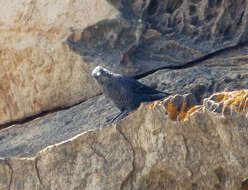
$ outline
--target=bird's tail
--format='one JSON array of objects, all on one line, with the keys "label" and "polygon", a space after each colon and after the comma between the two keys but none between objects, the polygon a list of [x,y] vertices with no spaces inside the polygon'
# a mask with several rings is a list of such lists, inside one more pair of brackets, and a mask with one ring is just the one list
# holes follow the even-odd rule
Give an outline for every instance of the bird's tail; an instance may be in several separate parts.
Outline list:
[{"label": "bird's tail", "polygon": [[144,102],[149,102],[157,100],[160,100],[170,95],[169,93],[160,93],[156,94],[152,94],[146,95],[144,97]]}]

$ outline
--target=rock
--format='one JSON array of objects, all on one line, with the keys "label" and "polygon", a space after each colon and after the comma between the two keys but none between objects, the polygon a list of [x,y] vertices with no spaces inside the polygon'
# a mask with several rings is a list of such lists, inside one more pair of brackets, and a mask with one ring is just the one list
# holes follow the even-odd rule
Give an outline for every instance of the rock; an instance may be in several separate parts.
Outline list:
[{"label": "rock", "polygon": [[[4,3],[1,7],[0,26],[0,41],[2,45],[0,49],[0,58],[3,72],[0,76],[0,100],[0,124],[12,123],[38,114],[42,112],[70,106],[100,94],[99,88],[89,75],[95,66],[100,64],[115,72],[131,76],[142,75],[164,68],[169,69],[191,67],[196,60],[201,61],[223,51],[230,51],[231,46],[234,50],[247,41],[247,10],[245,1],[234,2],[230,0],[214,1],[172,1],[160,2],[156,0],[146,1],[140,0],[136,1],[86,0],[82,1],[78,0],[74,1],[70,0],[62,3],[55,1],[22,1]],[[193,86],[199,95],[206,90],[208,95],[216,91],[210,89],[214,79],[206,80],[202,78],[202,83],[208,83],[203,85],[187,85],[182,88],[179,84],[181,92],[176,91],[172,93],[187,93]],[[214,88],[223,89],[222,84],[212,87]],[[197,74],[209,71],[203,70]],[[236,79],[230,83],[236,84]],[[236,90],[229,87],[227,90]],[[183,91],[186,86],[188,91]],[[227,78],[224,82],[231,80]]]},{"label": "rock", "polygon": [[1,44],[0,53],[1,68],[0,81],[0,124],[16,121],[38,114],[44,111],[53,110],[59,107],[67,107],[94,96],[100,93],[99,89],[94,81],[89,74],[94,67],[88,66],[81,56],[74,52],[66,41],[74,32],[72,31],[82,30],[105,19],[114,19],[119,15],[118,11],[104,0],[86,0],[82,1],[78,0],[71,0],[63,2],[55,1],[40,1],[22,0],[17,2],[2,2],[0,8],[0,21],[1,25],[0,30],[0,40]]},{"label": "rock", "polygon": [[[216,92],[242,89],[248,86],[247,67],[245,63],[247,58],[238,53],[242,52],[246,53],[246,48],[242,48],[236,52],[231,52],[229,57],[221,55],[204,62],[199,66],[178,70],[162,70],[149,75],[140,81],[148,85],[156,84],[157,89],[167,92],[181,94],[185,92],[190,93],[187,95],[179,95],[175,94],[168,99],[175,104],[164,102],[164,105],[167,109],[171,120],[187,120],[189,114],[193,111],[201,109],[195,106],[202,104],[205,97],[209,97],[212,92]],[[19,156],[35,155],[35,153],[49,145],[60,142],[73,137],[75,135],[88,130],[104,126],[107,121],[113,118],[119,113],[117,109],[102,96],[98,98],[93,98],[81,104],[70,109],[51,114],[47,117],[28,123],[16,125],[0,133],[0,156],[6,157],[11,156]],[[234,66],[228,67],[227,65],[232,65],[235,61],[239,62]],[[209,67],[211,64],[216,66]],[[180,101],[178,102],[178,97]]]},{"label": "rock", "polygon": [[[247,1],[242,1],[222,0],[218,1],[192,0],[185,1],[177,0],[162,1],[154,0],[146,1],[140,0],[127,2],[122,0],[114,1],[108,1],[113,4],[121,13],[122,19],[109,21],[105,24],[100,25],[100,27],[92,26],[83,31],[81,35],[93,37],[89,42],[87,37],[73,43],[74,46],[82,56],[86,56],[88,61],[95,64],[101,60],[103,66],[113,70],[115,72],[133,76],[164,68],[182,67],[188,65],[197,60],[201,60],[231,47],[237,47],[247,42]],[[117,24],[120,27],[116,28]],[[96,35],[98,37],[93,39]]]},{"label": "rock", "polygon": [[84,102],[69,109],[58,111],[59,112],[50,113],[34,120],[32,120],[23,124],[17,124],[3,130],[1,130],[0,137],[0,157],[18,157],[33,156],[42,149],[50,145],[64,141],[70,139],[76,135],[93,129],[100,128],[107,124],[107,122],[116,116],[120,111],[102,96],[98,96],[90,99]]},{"label": "rock", "polygon": [[153,38],[141,40],[139,46],[130,56],[136,64],[144,64],[149,62],[151,65],[159,67],[163,66],[172,67],[176,65],[184,65],[189,62],[213,53],[225,48],[235,46],[242,43],[247,42],[247,32],[246,28],[247,24],[247,2],[243,1],[235,2],[231,0],[211,1],[206,1],[202,0],[196,1],[192,0],[186,1],[182,1],[178,0],[174,1],[165,1],[151,0],[143,13],[143,23],[145,23],[144,35],[152,29],[163,35],[155,40]]},{"label": "rock", "polygon": [[1,175],[0,182],[0,189],[3,190],[8,189],[8,188],[11,183],[11,177],[13,172],[11,167],[6,160],[1,159],[0,162],[0,177]]},{"label": "rock", "polygon": [[[54,155],[54,147],[49,147],[40,152],[36,157],[30,158],[19,158],[2,159],[0,163],[0,174],[4,174],[0,177],[7,180],[2,184],[0,184],[0,187],[5,187],[13,189],[96,189],[120,189],[133,168],[132,162],[133,158],[133,151],[128,143],[122,135],[113,127],[106,127],[103,131],[99,130],[93,131],[88,131],[68,141],[66,141],[60,145],[56,145],[56,152]],[[9,168],[3,163],[8,163],[11,167],[12,174],[8,176],[5,168]],[[11,183],[5,185],[9,180]],[[20,176],[25,177],[24,181]],[[112,138],[106,138],[106,136],[110,137]]]},{"label": "rock", "polygon": [[1,42],[5,43],[4,46],[23,49],[25,47],[32,47],[36,45],[43,47],[58,45],[68,37],[72,32],[72,30],[82,30],[105,19],[113,19],[118,16],[119,12],[105,0],[82,0],[71,0],[63,2],[46,0],[44,1],[21,0],[17,2],[10,1],[3,3],[0,9],[1,13],[0,19],[1,25]]},{"label": "rock", "polygon": [[[11,189],[122,189],[155,189],[214,189],[227,190],[240,189],[244,190],[248,188],[247,150],[248,129],[247,88],[248,84],[247,45],[247,1],[219,0],[189,0],[185,1],[173,0],[162,1],[154,0],[145,1],[141,0],[132,1],[118,0],[93,0],[43,1],[21,0],[17,2],[2,2],[0,8],[0,59],[1,63],[0,90],[0,190]],[[142,105],[135,111],[115,125],[108,125],[109,121],[118,114],[118,110],[102,96],[96,83],[89,75],[96,65],[102,65],[112,71],[134,77],[147,85],[172,94],[164,100]]]},{"label": "rock", "polygon": [[[216,92],[230,91],[237,90],[247,89],[248,85],[248,70],[247,45],[230,50],[227,50],[217,54],[209,59],[202,61],[195,65],[180,69],[166,69],[160,70],[149,75],[139,80],[149,86],[153,86],[159,90],[171,93],[177,93],[181,94],[186,93],[193,93],[197,99],[198,103],[202,103],[202,100]],[[152,84],[156,84],[155,86]]]},{"label": "rock", "polygon": [[[65,188],[70,189],[121,189],[125,181],[128,177],[133,168],[132,162],[133,158],[133,151],[130,145],[122,134],[117,132],[118,131],[114,128],[109,127],[100,132],[98,131],[89,131],[80,138],[75,138],[76,146],[72,146],[70,141],[64,144],[67,146],[58,146],[55,155],[52,148],[43,151],[37,158],[37,168],[39,171],[39,175],[43,185],[47,189],[61,189]],[[59,181],[67,181],[67,186],[63,183],[59,183]],[[51,178],[48,174],[49,173],[57,178]],[[68,172],[71,173],[68,179]],[[107,135],[111,138],[106,138]],[[85,147],[82,150],[81,147]],[[56,175],[60,173],[61,175]]]},{"label": "rock", "polygon": [[[120,129],[135,150],[135,170],[129,180],[132,185],[133,189],[205,189],[240,189],[243,179],[246,179],[248,174],[246,168],[247,160],[245,156],[248,152],[246,143],[248,135],[247,130],[247,109],[244,113],[223,117],[209,111],[205,108],[200,112],[195,112],[190,117],[188,121],[180,122],[173,122],[165,118],[165,110],[163,113],[163,104],[159,104],[153,109],[146,107],[141,107],[138,111],[131,115],[121,123]],[[135,128],[130,120],[135,120]],[[246,95],[244,95],[242,100],[244,100],[248,93],[246,90]]]},{"label": "rock", "polygon": [[[242,112],[238,112],[234,109],[235,114],[220,116],[218,112],[211,112],[204,105],[201,111],[192,112],[184,122],[170,120],[167,115],[165,103],[176,102],[169,97],[165,100],[159,101],[155,106],[142,104],[139,109],[121,121],[116,128],[112,125],[99,129],[91,130],[78,135],[71,139],[45,148],[34,156],[29,158],[5,158],[0,161],[0,168],[1,180],[0,187],[15,189],[130,189],[190,189],[194,188],[199,189],[239,189],[246,186],[246,181],[248,174],[247,163],[248,115],[247,103],[248,91],[223,93],[223,97],[239,98],[241,105],[245,101],[245,108]],[[188,101],[186,96],[179,96],[177,102]],[[218,99],[217,103],[222,102],[227,98]],[[215,98],[220,95],[214,94]]]},{"label": "rock", "polygon": [[[178,121],[183,121],[188,119],[189,115],[190,114],[201,108],[194,95],[192,94],[187,94],[183,95],[175,94],[177,95],[172,95],[162,101],[155,101],[152,103],[150,108],[153,109],[158,106],[158,107],[162,108],[161,112],[162,111],[166,110],[166,112],[171,120]],[[162,107],[160,106],[163,105]]]},{"label": "rock", "polygon": [[[42,50],[39,48],[28,48],[20,51],[7,49],[1,51],[0,56],[3,71],[0,76],[1,80],[0,85],[0,122],[1,124],[26,118],[44,111],[52,110],[59,107],[66,107],[87,99],[95,95],[100,93],[99,88],[92,89],[93,84],[97,87],[94,80],[90,76],[89,72],[86,65],[80,57],[73,53],[67,45],[63,45],[52,50]],[[14,63],[11,59],[16,60]]]},{"label": "rock", "polygon": [[208,98],[204,100],[204,105],[211,111],[217,112],[222,114],[227,115],[233,114],[237,112],[245,112],[248,107],[248,91],[246,90],[241,90],[243,91],[238,91],[230,93],[226,92],[213,94],[213,95]]}]

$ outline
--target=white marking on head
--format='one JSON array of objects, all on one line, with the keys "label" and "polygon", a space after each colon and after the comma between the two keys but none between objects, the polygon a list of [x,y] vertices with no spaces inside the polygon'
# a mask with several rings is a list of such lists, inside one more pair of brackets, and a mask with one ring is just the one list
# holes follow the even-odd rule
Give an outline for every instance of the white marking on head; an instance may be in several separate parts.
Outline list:
[{"label": "white marking on head", "polygon": [[100,76],[104,74],[108,74],[111,72],[109,71],[103,67],[102,66],[98,66],[92,71],[91,75],[95,78]]},{"label": "white marking on head", "polygon": [[99,77],[101,74],[101,70],[102,72],[103,68],[104,67],[98,66],[92,71],[91,75],[94,77]]}]

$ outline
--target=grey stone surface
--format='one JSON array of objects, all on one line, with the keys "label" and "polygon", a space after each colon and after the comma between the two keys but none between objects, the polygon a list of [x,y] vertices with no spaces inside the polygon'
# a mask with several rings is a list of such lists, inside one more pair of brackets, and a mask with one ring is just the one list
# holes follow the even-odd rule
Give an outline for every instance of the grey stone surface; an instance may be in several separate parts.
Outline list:
[{"label": "grey stone surface", "polygon": [[[81,104],[66,110],[50,114],[34,121],[25,124],[12,126],[10,129],[1,131],[0,136],[0,156],[4,157],[13,156],[24,156],[33,155],[44,147],[57,143],[72,137],[77,134],[90,129],[97,128],[104,125],[105,121],[110,120],[116,116],[119,112],[112,103],[109,102],[102,96],[90,99]],[[201,104],[203,99],[210,96],[213,92],[230,91],[248,88],[248,68],[247,45],[239,48],[219,54],[194,66],[188,68],[175,70],[161,70],[140,79],[141,82],[153,88],[173,94],[179,94],[192,93],[195,97],[198,103]]]},{"label": "grey stone surface", "polygon": [[[0,82],[0,125],[18,120],[22,120],[45,111],[52,110],[61,107],[67,107],[100,94],[100,92],[90,74],[91,69],[88,62],[83,61],[82,57],[72,50],[65,41],[72,34],[72,30],[83,30],[99,22],[109,19],[119,18],[119,12],[105,0],[81,0],[55,1],[45,0],[43,1],[23,0],[16,1],[0,2],[0,21],[1,25],[0,36],[0,61],[1,65]],[[75,39],[79,36],[75,35]]]},{"label": "grey stone surface", "polygon": [[[16,5],[25,13],[14,27],[1,31],[1,40],[9,46],[1,52],[3,63],[8,63],[5,68],[9,71],[10,65],[15,71],[17,63],[21,65],[19,71],[24,77],[29,76],[25,70],[24,64],[31,68],[30,73],[34,83],[30,83],[30,79],[24,80],[16,72],[16,78],[11,76],[14,72],[9,72],[10,79],[3,74],[1,78],[14,83],[10,87],[17,91],[8,91],[5,85],[0,85],[0,96],[4,93],[3,102],[16,112],[16,105],[11,96],[21,98],[19,91],[28,97],[34,98],[34,105],[42,106],[44,103],[28,93],[21,81],[32,90],[37,91],[42,98],[56,104],[56,97],[60,97],[60,107],[79,102],[77,98],[68,104],[61,97],[69,97],[76,94],[68,88],[64,91],[60,84],[64,84],[62,79],[66,78],[89,95],[83,98],[84,102],[67,109],[51,113],[28,122],[0,130],[0,164],[0,190],[11,189],[95,189],[148,190],[167,189],[191,190],[196,189],[244,190],[248,188],[247,111],[247,92],[242,96],[237,92],[228,93],[211,95],[216,92],[248,89],[248,51],[247,40],[248,4],[246,0],[237,1],[229,0],[171,0],[165,1],[153,0],[143,1],[110,0],[98,2],[89,0],[84,4],[68,3],[77,1],[67,1],[60,8],[56,9],[56,4],[46,4],[57,10],[63,10],[48,18],[55,24],[47,25],[39,20],[33,7],[43,13],[42,5],[35,1],[25,4],[21,2],[16,4],[11,11],[15,12]],[[113,125],[101,127],[120,112],[102,96],[86,99],[99,93],[96,83],[87,82],[92,80],[88,75],[96,65],[102,65],[112,71],[130,76],[142,77],[140,81],[153,88],[174,94],[161,102],[157,101],[147,106],[142,104],[137,111],[120,121],[117,128]],[[67,74],[73,69],[70,65],[75,62],[78,64],[74,77],[86,77],[82,85]],[[50,74],[53,63],[43,70],[41,66],[51,63],[42,57],[52,60],[56,57],[58,69],[55,75]],[[44,88],[44,83],[49,86],[54,76],[58,83],[49,90],[55,90],[56,96],[43,88],[36,90],[37,84]],[[101,10],[102,6],[107,7],[106,12],[97,12],[95,19],[86,20],[87,15],[95,15],[92,6]],[[31,75],[40,71],[49,74],[37,81]],[[67,92],[66,96],[62,96],[57,89]],[[25,56],[32,58],[30,62],[26,62]],[[10,17],[15,20],[19,14]],[[24,50],[18,49],[24,44]],[[36,69],[32,63],[38,63]],[[23,22],[27,28],[23,30]],[[68,67],[61,64],[68,63]],[[9,113],[2,109],[3,113]],[[3,84],[8,84],[3,80]],[[83,85],[87,83],[87,88]]]},{"label": "grey stone surface", "polygon": [[121,13],[119,19],[112,19],[106,20],[88,28],[82,32],[82,38],[76,42],[69,38],[68,41],[73,49],[79,53],[89,64],[98,65],[99,63],[115,72],[133,76],[144,73],[164,67],[172,68],[176,66],[183,66],[192,61],[203,58],[227,48],[235,47],[247,42],[248,9],[246,1],[220,0],[216,1],[208,0],[187,0],[189,1],[173,0],[163,1],[155,0],[143,1],[145,0],[129,1],[122,0],[116,1],[109,0]]},{"label": "grey stone surface", "polygon": [[69,109],[60,111],[55,113],[52,113],[24,124],[14,125],[1,131],[0,136],[0,157],[13,157],[34,156],[37,152],[46,147],[53,144],[58,143],[71,138],[80,133],[93,129],[101,127],[105,125],[107,121],[111,119],[119,113],[118,109],[116,108],[108,101],[102,96],[98,96],[90,99],[80,104]]},{"label": "grey stone surface", "polygon": [[239,90],[248,88],[248,46],[244,46],[236,49],[230,50],[225,51],[195,65],[187,68],[179,69],[167,69],[161,70],[149,75],[141,80],[140,81],[156,88],[162,91],[167,91],[170,93],[177,93],[181,94],[188,93],[194,93],[200,104],[204,98],[208,97],[212,94],[216,92],[227,91]]},{"label": "grey stone surface", "polygon": [[[47,147],[31,158],[16,158],[0,159],[0,188],[4,190],[10,189],[15,190],[25,189],[40,190],[46,189],[51,190],[60,189],[79,190],[135,190],[146,189],[153,190],[168,189],[189,190],[196,189],[207,190],[211,189],[228,190],[243,190],[247,189],[248,163],[248,149],[247,145],[248,135],[248,109],[229,115],[209,111],[207,107],[199,111],[192,112],[187,121],[173,121],[167,117],[168,110],[163,103],[168,102],[165,100],[154,105],[147,105],[143,104],[132,114],[120,121],[117,128],[113,125],[84,132],[66,141]],[[242,105],[245,100],[248,108],[248,90],[238,92],[222,93],[221,97],[230,96],[230,102],[236,99],[235,106]],[[211,98],[211,101],[220,102],[225,102],[227,98]],[[178,96],[177,100],[187,101],[187,96]]]},{"label": "grey stone surface", "polygon": [[[0,102],[0,123],[2,124],[31,117],[42,112],[72,105],[99,94],[96,84],[88,74],[95,66],[100,64],[114,72],[134,76],[146,73],[166,67],[172,69],[190,66],[196,59],[207,59],[210,55],[214,56],[221,50],[225,50],[231,47],[236,48],[247,42],[247,1],[220,0],[216,1],[212,0],[190,0],[186,1],[176,0],[161,1],[155,0],[118,1],[106,0],[66,1],[57,6],[57,2],[47,1],[42,3],[38,1],[27,1],[23,0],[16,2],[10,1],[2,6],[0,18],[2,28],[0,40],[2,45],[0,53],[1,66],[3,71],[0,77],[1,95]],[[53,14],[47,14],[47,9],[52,10]],[[10,8],[5,12],[5,6]]]}]

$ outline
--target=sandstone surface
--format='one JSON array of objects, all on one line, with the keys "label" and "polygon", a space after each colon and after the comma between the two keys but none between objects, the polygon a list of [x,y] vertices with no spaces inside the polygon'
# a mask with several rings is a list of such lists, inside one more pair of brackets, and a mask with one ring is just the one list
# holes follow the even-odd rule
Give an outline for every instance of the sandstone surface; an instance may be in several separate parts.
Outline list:
[{"label": "sandstone surface", "polygon": [[23,124],[17,124],[5,129],[1,130],[0,137],[0,157],[17,157],[34,156],[38,152],[48,146],[71,138],[78,134],[94,129],[103,127],[105,125],[114,117],[119,113],[118,109],[113,107],[113,105],[102,96],[98,96],[90,99],[85,102],[68,109],[56,112],[50,113],[44,116]]},{"label": "sandstone surface", "polygon": [[2,71],[0,78],[1,99],[0,104],[0,124],[15,122],[40,113],[46,111],[69,106],[88,99],[100,93],[99,88],[89,74],[95,66],[101,64],[114,71],[128,75],[134,76],[146,74],[163,68],[172,69],[181,68],[210,57],[229,48],[237,48],[247,42],[247,1],[220,0],[216,1],[211,0],[165,1],[152,0],[146,1],[136,1],[78,0],[71,0],[62,2],[55,0],[49,1],[27,0],[15,1],[2,2],[0,20],[0,58]]},{"label": "sandstone surface", "polygon": [[52,110],[59,107],[67,107],[94,96],[100,93],[100,92],[94,81],[89,74],[91,71],[92,67],[88,66],[81,56],[74,52],[66,41],[76,30],[82,30],[104,19],[113,19],[118,17],[118,11],[104,0],[64,1],[44,1],[22,0],[20,1],[2,1],[0,8],[0,41],[1,45],[0,52],[0,63],[1,67],[0,82],[0,124],[11,122],[16,120],[20,120],[47,110]]},{"label": "sandstone surface", "polygon": [[[128,75],[135,75],[145,73],[162,68],[170,68],[181,67],[210,56],[227,48],[238,46],[247,42],[248,3],[247,0],[234,1],[232,0],[169,0],[163,1],[155,0],[143,1],[145,0],[129,1],[122,0],[116,1],[109,0],[121,13],[122,18],[127,22],[118,22],[119,28],[113,27],[113,22],[101,25],[101,27],[92,26],[82,32],[82,36],[86,36],[73,44],[81,55],[88,58],[91,62],[103,61],[101,62],[110,68]],[[106,34],[112,34],[111,38]],[[90,42],[88,36],[92,36]]]},{"label": "sandstone surface", "polygon": [[[66,1],[50,0],[22,0],[18,1],[0,1],[0,62],[1,68],[0,79],[0,190],[10,189],[27,190],[78,189],[135,190],[186,189],[244,190],[248,189],[248,152],[247,148],[248,136],[248,48],[247,44],[248,0],[218,0],[146,0],[70,0]],[[90,76],[92,69],[100,64],[115,72],[131,76],[152,87],[173,94],[164,100],[141,104],[139,109],[130,114],[116,125],[108,122],[120,112],[102,95],[96,83]]]},{"label": "sandstone surface", "polygon": [[141,82],[158,89],[162,91],[167,91],[171,93],[193,93],[197,99],[199,103],[205,98],[216,92],[238,90],[247,89],[248,85],[248,46],[244,45],[233,49],[229,49],[217,54],[210,58],[188,67],[177,69],[163,69],[148,75],[140,80]]},{"label": "sandstone surface", "polygon": [[[228,103],[228,107],[237,106],[243,106],[244,110],[237,112],[235,108],[232,115],[222,112],[211,112],[203,104],[201,110],[193,111],[184,122],[178,120],[174,121],[168,118],[168,103],[172,104],[178,109],[182,108],[170,97],[154,104],[142,104],[139,109],[121,121],[117,126],[111,125],[100,129],[90,130],[63,142],[46,148],[38,153],[34,157],[24,158],[3,158],[0,163],[0,173],[1,177],[0,184],[1,189],[100,189],[171,189],[221,189],[229,190],[246,188],[248,172],[247,146],[248,134],[248,90],[225,93],[214,94],[213,97],[226,97],[205,99],[205,103],[210,101],[218,103],[235,100],[235,104]],[[189,102],[180,96],[181,102]]]}]

